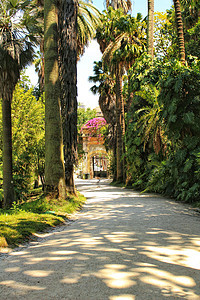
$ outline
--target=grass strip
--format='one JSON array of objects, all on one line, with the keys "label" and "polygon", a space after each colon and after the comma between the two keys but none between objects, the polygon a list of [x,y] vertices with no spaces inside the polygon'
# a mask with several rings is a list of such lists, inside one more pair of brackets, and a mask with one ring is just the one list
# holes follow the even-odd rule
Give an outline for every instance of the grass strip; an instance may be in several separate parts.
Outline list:
[{"label": "grass strip", "polygon": [[66,217],[70,218],[70,215],[76,211],[80,210],[85,201],[84,196],[80,195],[76,197],[69,196],[67,200],[47,198],[42,193],[36,197],[30,197],[26,203],[18,204],[15,202],[10,210],[0,210],[0,247],[9,247],[13,248],[26,241],[29,240],[32,235],[37,232],[41,232],[50,227],[54,227],[62,223],[66,220]]}]

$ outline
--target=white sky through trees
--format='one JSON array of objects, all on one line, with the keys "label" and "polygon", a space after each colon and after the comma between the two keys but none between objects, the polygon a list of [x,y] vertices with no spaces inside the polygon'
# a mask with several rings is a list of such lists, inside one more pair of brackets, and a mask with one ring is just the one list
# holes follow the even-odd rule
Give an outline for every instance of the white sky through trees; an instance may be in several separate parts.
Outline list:
[{"label": "white sky through trees", "polygon": [[[93,75],[93,62],[101,60],[101,53],[98,45],[96,41],[92,41],[88,47],[78,63],[77,68],[77,73],[78,97],[77,101],[83,103],[86,107],[95,108],[98,104],[98,95],[93,95],[89,88],[94,84],[88,81],[88,77]],[[132,15],[135,16],[139,11],[145,17],[147,13],[147,0],[133,0]],[[155,11],[163,12],[170,8],[173,3],[173,0],[154,0]],[[32,84],[35,85],[37,84],[37,75],[34,70],[35,66],[30,66],[26,72],[26,73],[30,78]],[[102,0],[93,0],[93,4],[101,11],[105,9],[104,2],[106,1]]]}]

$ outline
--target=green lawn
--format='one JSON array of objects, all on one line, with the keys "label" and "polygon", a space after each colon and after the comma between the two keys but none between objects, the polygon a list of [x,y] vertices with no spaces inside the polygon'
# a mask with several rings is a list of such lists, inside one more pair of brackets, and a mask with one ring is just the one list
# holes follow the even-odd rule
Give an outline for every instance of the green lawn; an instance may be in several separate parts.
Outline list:
[{"label": "green lawn", "polygon": [[71,216],[69,215],[80,209],[85,202],[85,198],[80,194],[76,197],[69,196],[67,200],[62,200],[46,198],[42,193],[38,194],[40,195],[30,196],[28,202],[20,204],[14,203],[10,210],[0,210],[0,247],[13,247],[17,246],[21,243],[28,240],[34,233],[42,231],[49,227],[53,227],[64,222],[66,218]]}]

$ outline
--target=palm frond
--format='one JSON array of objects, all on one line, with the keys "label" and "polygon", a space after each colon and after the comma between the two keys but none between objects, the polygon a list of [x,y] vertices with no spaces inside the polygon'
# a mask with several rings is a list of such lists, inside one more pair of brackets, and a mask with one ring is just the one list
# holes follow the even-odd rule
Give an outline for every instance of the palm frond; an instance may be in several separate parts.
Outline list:
[{"label": "palm frond", "polygon": [[91,4],[91,3],[80,0],[79,2],[77,19],[78,31],[78,37],[77,41],[78,47],[77,53],[78,51],[78,56],[82,55],[84,53],[84,49],[87,45],[95,36],[97,27],[99,26],[101,22],[100,18],[101,14],[98,9]]},{"label": "palm frond", "polygon": [[125,14],[128,14],[126,13],[131,12],[132,6],[132,2],[129,0],[106,0],[106,8],[111,7],[115,10],[121,8],[122,8]]}]

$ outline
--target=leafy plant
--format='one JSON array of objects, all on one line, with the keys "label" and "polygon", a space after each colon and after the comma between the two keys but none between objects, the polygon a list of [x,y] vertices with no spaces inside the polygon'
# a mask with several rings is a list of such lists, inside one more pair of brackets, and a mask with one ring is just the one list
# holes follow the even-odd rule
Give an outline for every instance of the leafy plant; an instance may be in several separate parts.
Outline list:
[{"label": "leafy plant", "polygon": [[[12,107],[12,127],[13,135],[12,133],[13,145],[13,174],[16,197],[18,199],[25,199],[30,188],[30,187],[34,185],[34,180],[38,178],[38,176],[42,177],[44,172],[44,105],[41,100],[36,100],[35,96],[33,96],[33,89],[29,87],[26,77],[23,78],[17,85],[13,96]],[[2,116],[0,113],[0,132],[2,127]],[[2,141],[0,138],[0,151],[2,151]]]}]

